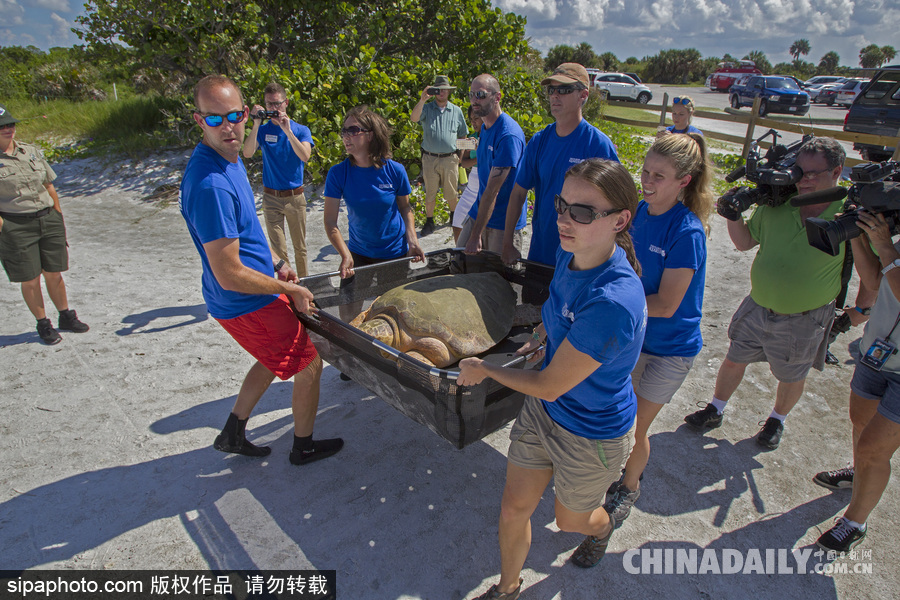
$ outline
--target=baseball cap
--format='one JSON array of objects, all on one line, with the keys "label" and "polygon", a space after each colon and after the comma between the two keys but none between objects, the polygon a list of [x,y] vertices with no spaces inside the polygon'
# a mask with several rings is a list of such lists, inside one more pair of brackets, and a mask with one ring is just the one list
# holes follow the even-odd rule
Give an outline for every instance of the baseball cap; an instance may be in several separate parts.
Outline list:
[{"label": "baseball cap", "polygon": [[20,122],[20,120],[14,118],[4,106],[0,104],[0,125],[6,125]]},{"label": "baseball cap", "polygon": [[575,63],[563,63],[558,66],[551,75],[543,80],[540,85],[544,86],[554,84],[564,84],[582,83],[586,89],[590,87],[588,74],[585,68],[581,64]]}]

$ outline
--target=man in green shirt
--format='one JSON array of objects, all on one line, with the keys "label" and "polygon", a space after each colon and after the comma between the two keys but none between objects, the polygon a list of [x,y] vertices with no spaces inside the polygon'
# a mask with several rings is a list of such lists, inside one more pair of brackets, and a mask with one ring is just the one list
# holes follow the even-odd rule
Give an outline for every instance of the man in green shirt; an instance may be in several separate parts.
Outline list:
[{"label": "man in green shirt", "polygon": [[[817,217],[829,220],[843,207],[841,200],[794,208],[789,201],[777,207],[758,206],[748,220],[728,221],[728,232],[736,248],[743,252],[759,246],[751,271],[751,291],[733,316],[728,333],[731,343],[727,355],[718,372],[713,399],[705,408],[685,417],[687,424],[699,429],[719,427],[722,423],[724,408],[741,381],[748,363],[766,361],[778,382],[774,408],[756,439],[759,444],[771,449],[778,448],[784,428],[785,417],[801,398],[809,368],[823,369],[827,346],[827,334],[834,318],[834,301],[840,290],[844,251],[833,257],[809,245],[805,229],[806,218]],[[799,195],[835,187],[842,171],[845,151],[833,138],[812,138],[801,147],[795,165],[804,173],[797,187]]]},{"label": "man in green shirt", "polygon": [[[458,199],[459,153],[456,147],[456,139],[468,137],[468,127],[461,109],[449,101],[450,94],[456,87],[451,85],[448,77],[440,75],[435,78],[434,84],[424,89],[418,102],[411,112],[410,119],[415,123],[421,123],[423,127],[422,158],[422,172],[425,188],[426,222],[419,236],[424,238],[435,230],[434,213],[438,189],[443,189],[443,195],[449,207],[451,224]],[[427,102],[429,98],[434,98],[433,102]]]}]

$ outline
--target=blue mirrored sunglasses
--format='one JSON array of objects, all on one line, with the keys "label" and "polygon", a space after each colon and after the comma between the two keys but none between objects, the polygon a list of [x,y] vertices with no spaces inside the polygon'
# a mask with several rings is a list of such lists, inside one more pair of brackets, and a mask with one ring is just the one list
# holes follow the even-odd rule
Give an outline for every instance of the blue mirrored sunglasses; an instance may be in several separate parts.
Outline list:
[{"label": "blue mirrored sunglasses", "polygon": [[225,115],[209,114],[197,113],[202,116],[208,127],[217,127],[223,124],[224,120],[228,120],[229,123],[236,124],[240,123],[245,120],[246,115],[245,110],[231,112]]},{"label": "blue mirrored sunglasses", "polygon": [[691,104],[691,100],[689,98],[685,97],[675,97],[673,100],[673,104],[678,104],[689,105]]}]

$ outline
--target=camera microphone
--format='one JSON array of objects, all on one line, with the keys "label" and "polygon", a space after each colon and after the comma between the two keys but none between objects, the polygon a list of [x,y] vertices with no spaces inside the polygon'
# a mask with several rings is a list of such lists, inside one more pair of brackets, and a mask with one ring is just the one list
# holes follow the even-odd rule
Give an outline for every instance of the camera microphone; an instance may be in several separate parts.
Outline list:
[{"label": "camera microphone", "polygon": [[848,189],[843,187],[835,187],[799,195],[792,198],[790,202],[793,207],[800,207],[824,203],[830,203],[841,200],[847,197],[848,193]]},{"label": "camera microphone", "polygon": [[746,167],[745,165],[736,169],[730,173],[724,178],[727,183],[732,183],[743,177],[746,173]]}]

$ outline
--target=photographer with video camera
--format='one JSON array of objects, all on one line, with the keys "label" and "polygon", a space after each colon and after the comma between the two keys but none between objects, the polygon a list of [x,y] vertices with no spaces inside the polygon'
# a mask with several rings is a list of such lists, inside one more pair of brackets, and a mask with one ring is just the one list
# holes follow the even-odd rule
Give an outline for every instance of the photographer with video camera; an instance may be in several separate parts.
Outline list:
[{"label": "photographer with video camera", "polygon": [[[286,113],[289,102],[284,87],[276,82],[271,82],[264,89],[265,109],[258,104],[253,106],[250,114],[253,119],[252,130],[244,142],[242,150],[244,158],[251,158],[259,146],[263,151],[263,210],[270,247],[276,255],[290,267],[291,261],[287,252],[287,245],[284,226],[287,221],[294,252],[294,269],[300,278],[308,276],[306,241],[306,201],[303,184],[305,163],[309,161],[314,143],[309,128],[290,119]],[[269,119],[268,123],[263,124],[264,119]]]},{"label": "photographer with video camera", "polygon": [[[851,385],[849,412],[852,428],[853,466],[819,473],[812,480],[817,484],[830,489],[852,488],[851,501],[844,514],[836,519],[833,527],[818,538],[817,545],[823,549],[841,552],[849,551],[865,537],[867,517],[879,502],[891,475],[891,460],[900,445],[900,356],[897,351],[900,319],[900,258],[900,242],[894,244],[891,237],[897,233],[897,183],[890,188],[875,186],[869,188],[882,197],[885,205],[892,205],[894,210],[879,214],[866,209],[866,201],[856,212],[855,225],[861,233],[850,239],[861,283],[869,289],[878,290],[877,297],[859,344],[859,353]],[[883,162],[899,172],[900,164]]]},{"label": "photographer with video camera", "polygon": [[[834,304],[841,288],[844,252],[832,257],[808,245],[804,224],[808,217],[830,220],[842,207],[842,202],[830,200],[798,208],[785,201],[795,191],[801,195],[834,188],[842,171],[845,151],[833,138],[811,138],[803,142],[788,165],[778,162],[783,167],[785,185],[770,193],[761,184],[756,189],[758,205],[747,221],[734,212],[733,190],[718,201],[718,212],[728,219],[728,232],[736,248],[745,251],[759,247],[751,269],[751,290],[733,316],[728,332],[731,344],[717,375],[713,399],[706,407],[685,417],[685,422],[698,429],[716,428],[722,425],[724,408],[742,380],[747,364],[766,361],[778,382],[774,409],[756,437],[757,443],[770,449],[778,448],[784,428],[784,419],[801,397],[810,367],[823,370],[828,333],[834,318]],[[752,173],[748,157],[748,179]]]}]

